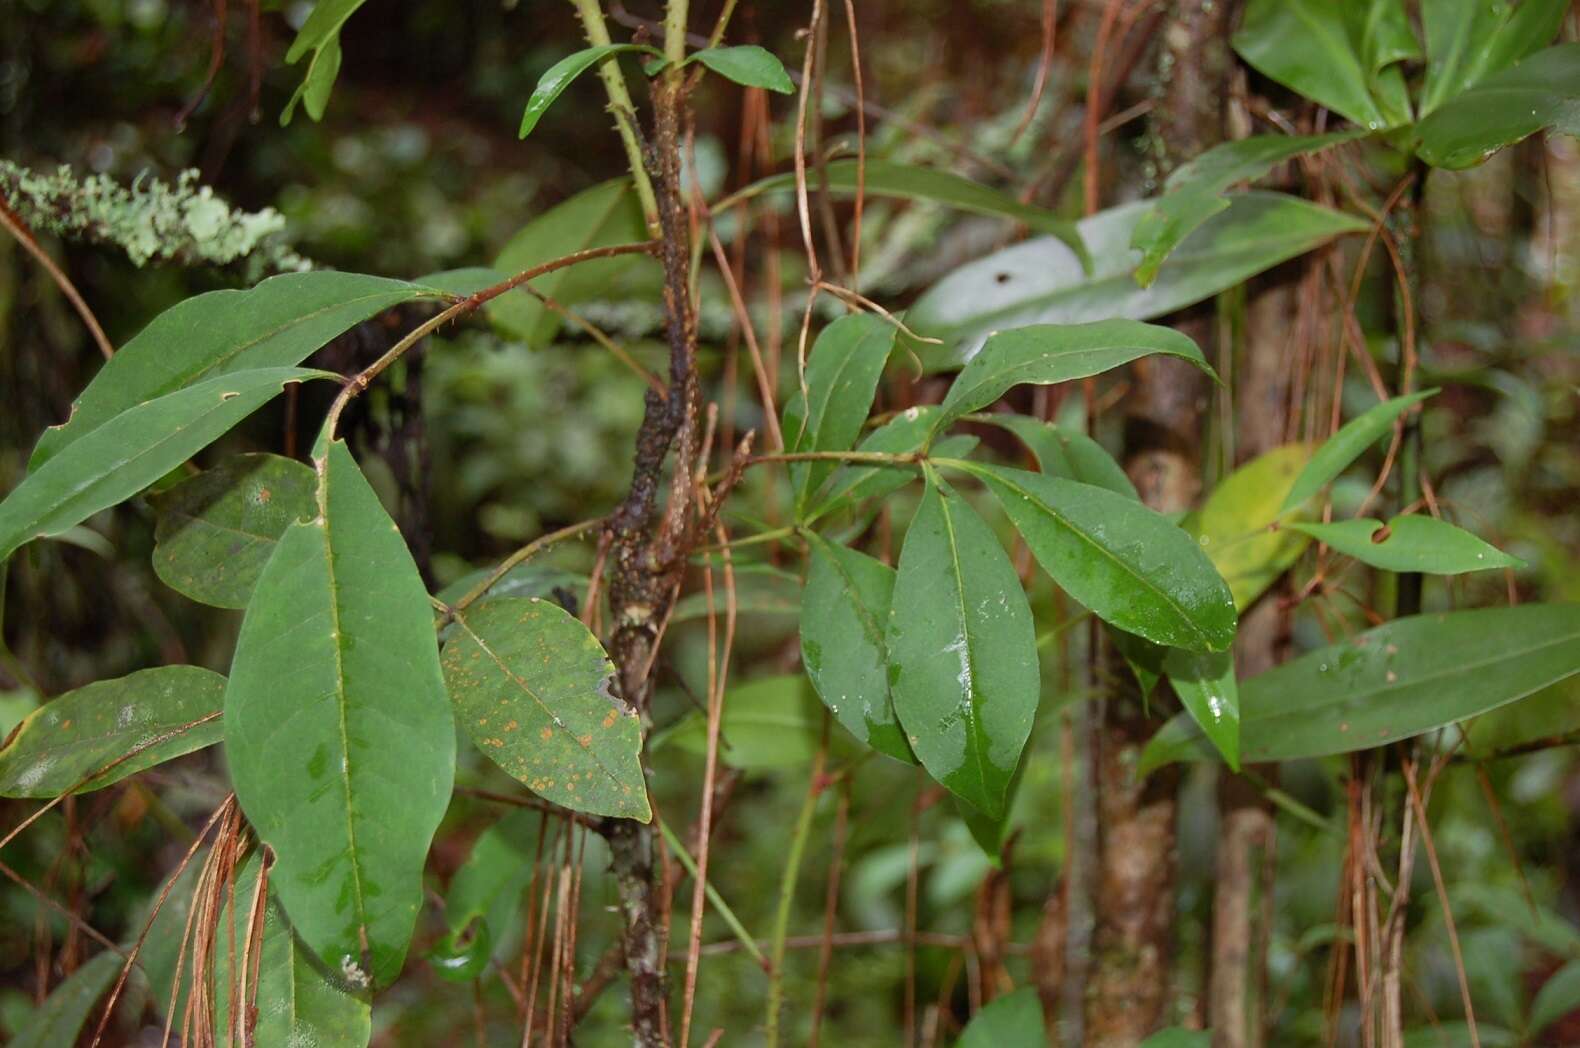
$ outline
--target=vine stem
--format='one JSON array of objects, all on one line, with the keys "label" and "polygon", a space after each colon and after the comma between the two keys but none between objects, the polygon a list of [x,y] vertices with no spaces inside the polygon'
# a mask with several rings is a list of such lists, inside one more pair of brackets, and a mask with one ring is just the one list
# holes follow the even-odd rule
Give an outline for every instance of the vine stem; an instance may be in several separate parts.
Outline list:
[{"label": "vine stem", "polygon": [[[618,133],[625,150],[628,163],[648,229],[655,232],[658,228],[658,202],[642,156],[643,152],[634,121],[635,109],[623,75],[613,55],[598,63],[598,74],[605,88]],[[588,41],[594,46],[609,46],[612,41],[598,0],[571,0],[581,21]],[[666,36],[666,49],[670,43]]]},{"label": "vine stem", "polygon": [[802,859],[809,836],[817,801],[823,789],[823,774],[826,751],[827,733],[825,729],[823,742],[816,754],[807,791],[791,839],[781,880],[770,944],[770,959],[765,1038],[766,1048],[777,1048],[779,1041],[779,1019],[784,997],[783,971],[790,914]]},{"label": "vine stem", "polygon": [[811,451],[803,452],[770,453],[752,457],[745,465],[752,466],[769,463],[786,463],[808,461],[829,461],[873,464],[897,467],[914,466],[927,461],[921,453],[895,453],[848,451]]},{"label": "vine stem", "polygon": [[596,518],[571,525],[539,537],[516,551],[503,561],[489,574],[452,606],[445,609],[447,620],[462,612],[494,586],[512,570],[544,549],[559,542],[602,526],[606,523],[606,518]]},{"label": "vine stem", "polygon": [[651,253],[655,246],[654,240],[586,249],[541,264],[522,271],[501,282],[461,299],[412,330],[375,361],[348,381],[330,407],[325,423],[325,433],[332,439],[340,416],[351,399],[365,391],[374,379],[425,337],[451,321],[468,314],[495,298],[545,274],[589,260],[632,253]]}]

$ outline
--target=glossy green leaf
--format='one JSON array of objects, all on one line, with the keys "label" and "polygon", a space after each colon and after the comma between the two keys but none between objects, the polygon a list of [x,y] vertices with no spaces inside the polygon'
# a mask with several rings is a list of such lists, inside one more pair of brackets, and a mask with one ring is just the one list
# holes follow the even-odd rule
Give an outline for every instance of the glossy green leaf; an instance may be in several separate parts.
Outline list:
[{"label": "glossy green leaf", "polygon": [[[1122,468],[1096,441],[1082,433],[1063,429],[1051,423],[1016,414],[984,414],[970,416],[970,420],[1000,427],[1012,433],[1031,451],[1043,473],[1096,486],[1139,501],[1139,494]],[[933,448],[935,457],[948,457],[942,443]]]},{"label": "glossy green leaf", "polygon": [[302,82],[298,85],[280,118],[282,127],[290,122],[299,101],[314,121],[320,120],[327,106],[328,99],[340,67],[342,56],[339,35],[344,24],[366,0],[318,0],[308,18],[303,24],[286,55],[286,64],[294,64],[311,50],[312,57]]},{"label": "glossy green leaf", "polygon": [[1541,130],[1553,130],[1570,135],[1580,134],[1580,43],[1567,43],[1541,50],[1444,102],[1417,126],[1420,142],[1417,156],[1436,168],[1461,169],[1474,166],[1498,150]]},{"label": "glossy green leaf", "polygon": [[213,378],[133,407],[66,447],[25,479],[0,504],[0,562],[30,539],[58,534],[145,489],[211,443],[279,393],[286,384],[327,376],[322,372],[298,368],[266,368]]},{"label": "glossy green leaf", "polygon": [[1288,528],[1274,528],[1287,495],[1311,455],[1308,445],[1292,444],[1273,449],[1234,471],[1212,490],[1199,513],[1187,518],[1181,525],[1193,535],[1231,589],[1238,609],[1244,610],[1295,562],[1311,541],[1308,536]]},{"label": "glossy green leaf", "polygon": [[1302,504],[1336,478],[1370,447],[1391,430],[1396,419],[1406,410],[1436,393],[1435,388],[1400,396],[1378,404],[1344,425],[1317,449],[1302,469],[1281,505],[1279,512],[1284,513]]},{"label": "glossy green leaf", "polygon": [[1233,642],[1237,623],[1231,592],[1208,559],[1185,532],[1139,502],[1107,490],[1059,478],[1004,467],[970,464],[967,471],[985,481],[1043,568],[1070,596],[1113,625],[1156,643],[1198,651],[1222,651]]},{"label": "glossy green leaf", "polygon": [[1409,121],[1409,113],[1385,112],[1371,91],[1368,64],[1353,30],[1352,9],[1359,3],[1335,3],[1328,0],[1249,0],[1232,44],[1245,62],[1277,82],[1373,131]]},{"label": "glossy green leaf", "polygon": [[525,138],[534,128],[544,113],[577,77],[601,61],[623,53],[639,53],[658,54],[657,50],[651,46],[634,44],[606,44],[586,48],[573,53],[560,60],[543,74],[525,106],[518,133],[518,138]]},{"label": "glossy green leaf", "polygon": [[194,600],[217,607],[244,608],[260,575],[280,536],[292,522],[314,515],[316,478],[310,468],[296,461],[269,454],[250,454],[234,457],[151,498],[158,513],[152,564],[156,574],[170,587]]},{"label": "glossy green leaf", "polygon": [[1008,786],[1031,729],[1039,698],[1040,671],[1030,610],[1016,572],[992,531],[958,495],[930,484],[902,546],[887,632],[891,688],[895,709],[915,754],[934,778],[992,820],[1003,816]]},{"label": "glossy green leaf", "polygon": [[1096,375],[1148,355],[1163,354],[1187,360],[1216,380],[1216,375],[1191,337],[1171,328],[1120,319],[1073,325],[1034,325],[990,334],[951,386],[933,423],[940,429],[961,417],[997,401],[1008,389],[1021,384],[1048,385]]},{"label": "glossy green leaf", "polygon": [[34,472],[71,443],[136,406],[212,378],[246,370],[292,366],[356,324],[405,301],[440,297],[438,290],[403,281],[337,271],[317,271],[272,277],[247,290],[218,290],[189,298],[161,313],[106,362],[72,406],[67,422],[44,431],[28,465]]},{"label": "glossy green leaf", "polygon": [[477,837],[468,856],[452,878],[445,898],[444,915],[448,935],[430,951],[429,962],[446,978],[474,978],[488,962],[490,946],[502,940],[536,871],[537,849],[544,815],[523,808],[505,815]]},{"label": "glossy green leaf", "polygon": [[[809,523],[838,508],[864,500],[882,498],[915,480],[918,475],[917,467],[872,466],[849,463],[840,465],[804,517],[804,522]],[[902,455],[919,452],[926,446],[939,410],[935,404],[908,408],[871,432],[858,446],[857,451]],[[977,439],[968,435],[955,435],[933,443],[931,454],[940,457],[964,457],[977,445]]]},{"label": "glossy green leaf", "polygon": [[942,339],[940,346],[916,341],[912,346],[929,372],[958,367],[974,355],[989,334],[1040,323],[1072,324],[1116,318],[1142,320],[1157,317],[1205,299],[1344,233],[1364,231],[1368,226],[1353,217],[1280,194],[1254,191],[1233,196],[1228,207],[1190,234],[1163,264],[1149,287],[1139,287],[1132,275],[1141,255],[1129,247],[1136,222],[1153,207],[1150,202],[1136,202],[1102,212],[1080,222],[1077,229],[1094,260],[1090,274],[1084,272],[1075,253],[1055,239],[1034,238],[993,253],[958,268],[928,289],[904,316],[908,327],[921,335]]},{"label": "glossy green leaf", "polygon": [[800,633],[802,660],[809,677],[826,707],[852,735],[881,752],[902,761],[916,762],[896,715],[890,693],[885,634],[896,572],[889,566],[856,550],[833,544],[815,535],[808,535],[810,565],[801,604]]},{"label": "glossy green leaf", "polygon": [[1240,708],[1233,656],[1230,652],[1196,653],[1175,648],[1168,651],[1163,660],[1163,668],[1172,687],[1190,717],[1223,757],[1232,769],[1239,771],[1240,729]]},{"label": "glossy green leaf", "polygon": [[1401,126],[1413,120],[1409,91],[1400,63],[1417,61],[1422,57],[1421,48],[1410,19],[1405,0],[1365,0],[1344,5],[1352,37],[1357,42],[1369,91],[1387,126]]},{"label": "glossy green leaf", "polygon": [[[255,850],[238,870],[216,927],[213,960],[214,1048],[250,1048],[254,1045],[322,1045],[337,1048],[365,1048],[372,1036],[371,1003],[367,992],[348,984],[343,977],[324,968],[299,939],[272,888],[272,873],[268,900],[264,900],[261,938],[243,969],[236,963],[247,949],[248,919],[258,890],[259,853]],[[250,983],[256,978],[256,1011],[250,1031],[231,1021],[231,995],[243,996],[242,972]]]},{"label": "glossy green leaf", "polygon": [[992,1001],[975,1014],[965,1028],[956,1044],[957,1048],[1040,1048],[1047,1043],[1042,1007],[1035,987],[1024,987]]},{"label": "glossy green leaf", "polygon": [[1165,193],[1134,225],[1130,246],[1143,254],[1133,274],[1142,287],[1152,284],[1163,261],[1188,235],[1214,215],[1230,206],[1222,194],[1235,184],[1262,178],[1277,164],[1353,140],[1364,132],[1347,131],[1315,136],[1259,136],[1228,142],[1216,146],[1176,169],[1165,184]]},{"label": "glossy green leaf", "polygon": [[1107,626],[1107,634],[1113,647],[1125,662],[1136,681],[1140,698],[1145,709],[1158,683],[1164,678],[1163,660],[1171,649],[1122,630]]},{"label": "glossy green leaf", "polygon": [[114,951],[107,950],[96,955],[59,984],[8,1041],[9,1048],[60,1048],[76,1044],[80,1033],[99,1000],[113,985],[124,963],[123,957]]},{"label": "glossy green leaf", "polygon": [[1580,1008],[1580,961],[1571,961],[1547,978],[1538,991],[1530,1009],[1528,1028],[1535,1033],[1541,1031],[1561,1018]]},{"label": "glossy green leaf", "polygon": [[[219,742],[222,732],[218,717],[226,684],[225,677],[201,667],[176,665],[138,671],[124,677],[96,682],[57,697],[28,715],[0,749],[0,797],[55,797],[69,790],[80,793],[103,788],[153,766]],[[135,750],[136,755],[114,764]]]},{"label": "glossy green leaf", "polygon": [[[1089,263],[1088,251],[1074,225],[1051,211],[1021,202],[1013,195],[945,171],[870,158],[863,167],[854,158],[827,162],[814,177],[826,177],[828,188],[833,192],[854,193],[859,186],[865,195],[929,202],[965,212],[1012,219],[1039,233],[1050,235],[1063,242],[1074,258]],[[715,213],[762,194],[793,191],[796,186],[795,173],[787,172],[760,179],[714,206]]]},{"label": "glossy green leaf", "polygon": [[1421,100],[1421,113],[1427,116],[1445,101],[1552,42],[1569,6],[1568,0],[1522,0],[1517,6],[1501,0],[1422,0],[1421,17],[1426,40],[1427,64]]},{"label": "glossy green leaf", "polygon": [[1374,567],[1396,572],[1417,572],[1448,575],[1488,569],[1524,566],[1521,562],[1455,525],[1424,515],[1395,517],[1386,525],[1375,519],[1354,519],[1325,524],[1296,522],[1285,526],[1311,536],[1337,551]]},{"label": "glossy green leaf", "polygon": [[700,63],[710,70],[744,86],[762,88],[784,94],[794,94],[794,85],[780,60],[768,50],[756,45],[708,47],[693,53],[686,61]]},{"label": "glossy green leaf", "polygon": [[[878,383],[895,341],[896,327],[882,317],[860,312],[839,318],[821,332],[808,355],[805,377],[805,398],[798,388],[783,406],[782,428],[787,452],[846,451],[855,443],[872,405]],[[832,461],[793,462],[790,472],[796,488],[798,512],[805,509],[811,497],[836,468]]]},{"label": "glossy green leaf", "polygon": [[[727,689],[723,700],[718,757],[724,764],[744,770],[767,770],[809,764],[819,746],[826,712],[807,677],[799,673],[758,679]],[[707,724],[701,710],[694,710],[663,735],[663,741],[700,756],[706,752]],[[844,734],[841,728],[835,738],[837,744]]]},{"label": "glossy green leaf", "polygon": [[400,971],[422,899],[421,875],[430,840],[449,803],[454,769],[454,724],[442,677],[428,596],[401,536],[342,441],[335,440],[319,450],[318,517],[289,527],[260,577],[241,628],[225,700],[225,746],[237,799],[258,835],[278,857],[270,877],[299,935],[329,968],[361,986],[388,984]]},{"label": "glossy green leaf", "polygon": [[[518,273],[577,251],[643,241],[648,235],[640,203],[630,179],[615,179],[584,190],[529,221],[509,240],[494,261],[493,268],[506,275]],[[547,273],[531,282],[531,287],[563,306],[572,306],[590,296],[606,295],[617,278],[642,264],[655,265],[652,260],[633,255],[591,260]],[[525,291],[512,291],[493,300],[485,307],[493,324],[535,349],[548,345],[560,331],[562,319]]]},{"label": "glossy green leaf", "polygon": [[615,669],[597,639],[580,621],[552,602],[528,598],[503,598],[476,606],[455,617],[456,630],[445,645],[442,661],[446,683],[462,724],[482,753],[541,797],[575,811],[648,821],[651,816],[640,760],[642,729],[638,714],[615,693]]},{"label": "glossy green leaf", "polygon": [[[1532,604],[1517,606],[1412,616],[1399,619],[1337,644],[1314,651],[1240,683],[1242,761],[1265,762],[1334,755],[1379,746],[1453,724],[1530,695],[1580,672],[1580,605]],[[1199,756],[1199,731],[1182,716],[1167,724],[1142,757],[1142,768]]]}]

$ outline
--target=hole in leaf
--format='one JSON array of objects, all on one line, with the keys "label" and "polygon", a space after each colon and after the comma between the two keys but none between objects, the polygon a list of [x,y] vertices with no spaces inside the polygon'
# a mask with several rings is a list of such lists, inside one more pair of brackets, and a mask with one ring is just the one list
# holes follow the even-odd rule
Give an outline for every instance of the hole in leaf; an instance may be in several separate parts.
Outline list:
[{"label": "hole in leaf", "polygon": [[227,391],[222,393],[221,398],[222,401],[227,401],[236,398],[240,393],[236,391]]},{"label": "hole in leaf", "polygon": [[1010,281],[1011,277],[1011,274],[1007,272],[999,272],[994,278],[997,284],[1004,284]]}]

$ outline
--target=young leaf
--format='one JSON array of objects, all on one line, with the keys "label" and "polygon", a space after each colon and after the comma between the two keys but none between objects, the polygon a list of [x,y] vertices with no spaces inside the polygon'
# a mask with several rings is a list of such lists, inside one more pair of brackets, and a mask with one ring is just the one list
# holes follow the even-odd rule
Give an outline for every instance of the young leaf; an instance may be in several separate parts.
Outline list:
[{"label": "young leaf", "polygon": [[800,631],[802,658],[807,673],[824,704],[850,733],[876,750],[901,761],[916,762],[895,714],[890,694],[885,637],[896,571],[872,557],[808,534],[810,565],[801,604]]},{"label": "young leaf", "polygon": [[647,822],[651,816],[641,764],[642,729],[638,714],[614,692],[615,669],[597,639],[580,621],[552,602],[528,598],[502,598],[456,614],[456,630],[445,645],[442,661],[446,683],[460,719],[480,751],[542,798],[574,810]]},{"label": "young leaf", "polygon": [[1486,0],[1423,0],[1420,13],[1426,40],[1427,63],[1420,108],[1423,116],[1430,115],[1440,104],[1552,42],[1570,5],[1568,0],[1522,0],[1516,7],[1503,0],[1489,4]]},{"label": "young leaf", "polygon": [[[298,938],[273,890],[272,875],[267,899],[263,901],[262,935],[244,967],[235,964],[247,951],[248,920],[258,889],[260,854],[256,849],[237,871],[215,931],[214,968],[214,1048],[242,1048],[257,1045],[323,1045],[338,1048],[365,1048],[372,1034],[370,1001],[366,992],[345,984],[343,977],[325,970]],[[241,983],[244,975],[249,983],[256,977],[256,1012],[250,1025],[241,1029],[231,1019],[231,998],[247,999],[254,987]]]},{"label": "young leaf", "polygon": [[211,443],[279,393],[285,384],[333,375],[307,369],[275,367],[220,376],[130,408],[67,447],[30,475],[0,503],[0,562],[33,538],[56,535],[145,489]]},{"label": "young leaf", "polygon": [[560,60],[543,74],[528,101],[524,110],[517,137],[524,139],[533,129],[544,113],[578,76],[601,61],[622,53],[638,53],[659,54],[652,46],[633,44],[606,44],[586,48],[573,53]]},{"label": "young leaf", "polygon": [[933,777],[989,819],[1003,816],[1008,786],[1031,729],[1039,698],[1040,672],[1030,609],[1015,570],[990,529],[958,495],[930,483],[902,546],[887,633],[894,707],[914,752]]},{"label": "young leaf", "polygon": [[1541,130],[1553,130],[1570,135],[1580,134],[1580,43],[1566,43],[1547,48],[1492,76],[1443,103],[1416,127],[1420,138],[1417,155],[1435,168],[1462,169],[1476,165],[1496,151]]},{"label": "young leaf", "polygon": [[1538,991],[1531,1006],[1528,1025],[1530,1032],[1539,1033],[1560,1019],[1580,1008],[1580,961],[1572,961],[1545,979]]},{"label": "young leaf", "polygon": [[1216,380],[1216,375],[1191,337],[1170,328],[1121,319],[1073,325],[1035,325],[991,334],[953,383],[933,424],[939,430],[961,417],[995,402],[1011,387],[1024,383],[1047,385],[1095,375],[1154,353],[1184,358]]},{"label": "young leaf", "polygon": [[156,574],[170,587],[196,601],[218,607],[243,609],[280,536],[292,522],[314,515],[316,478],[309,467],[290,459],[268,454],[249,454],[234,457],[151,498],[158,513],[152,562]]},{"label": "young leaf", "polygon": [[[818,336],[808,357],[805,378],[807,400],[798,389],[784,405],[782,425],[787,452],[844,451],[851,449],[872,406],[876,388],[896,339],[896,327],[883,318],[859,312],[835,320]],[[796,488],[798,512],[804,511],[809,500],[837,465],[829,460],[793,463],[790,472]]]},{"label": "young leaf", "polygon": [[270,877],[298,933],[327,966],[362,987],[387,984],[399,973],[421,902],[421,873],[431,838],[449,802],[454,773],[454,723],[443,684],[428,597],[406,545],[342,441],[334,440],[318,452],[318,517],[288,528],[255,587],[240,633],[225,699],[225,746],[237,798],[255,831],[278,857]]},{"label": "young leaf", "polygon": [[794,94],[794,85],[780,60],[764,48],[754,45],[743,45],[708,48],[695,52],[685,62],[699,62],[710,70],[744,86],[762,88],[784,94]]},{"label": "young leaf", "polygon": [[1238,609],[1243,610],[1291,566],[1309,544],[1310,537],[1287,528],[1273,528],[1296,476],[1311,456],[1307,444],[1290,444],[1269,451],[1231,473],[1213,489],[1199,513],[1187,518],[1181,525],[1197,538],[1200,546],[1229,586]]},{"label": "young leaf", "polygon": [[[1517,606],[1412,616],[1396,620],[1335,645],[1316,650],[1241,683],[1241,758],[1246,762],[1266,762],[1335,755],[1383,745],[1452,724],[1525,697],[1580,672],[1580,605],[1529,604]],[[1149,766],[1194,755],[1194,725],[1171,721],[1153,742],[1158,751],[1147,756]]]},{"label": "young leaf", "polygon": [[1076,228],[1094,260],[1090,274],[1083,270],[1078,257],[1056,239],[1034,238],[993,253],[959,268],[930,287],[906,313],[906,326],[921,335],[939,338],[942,344],[917,342],[912,346],[928,371],[949,370],[972,358],[990,333],[1041,323],[1072,324],[1116,318],[1146,320],[1196,303],[1342,234],[1365,231],[1366,224],[1353,217],[1280,194],[1255,191],[1232,196],[1229,207],[1189,235],[1160,267],[1155,281],[1147,288],[1138,287],[1132,275],[1140,255],[1129,247],[1136,222],[1152,207],[1147,201],[1127,204],[1084,219]]},{"label": "young leaf", "polygon": [[[747,771],[793,767],[809,763],[820,745],[825,712],[806,676],[798,673],[757,679],[727,690],[723,700],[719,755],[724,764]],[[707,725],[701,710],[694,710],[669,730],[653,739],[653,748],[665,741],[695,755],[706,753]],[[850,746],[841,729],[836,733],[836,746]]]},{"label": "young leaf", "polygon": [[1035,987],[1024,987],[994,1000],[975,1014],[962,1032],[955,1048],[1036,1048],[1047,1043],[1040,1000]]},{"label": "young leaf", "polygon": [[1394,518],[1386,525],[1376,519],[1355,519],[1326,524],[1292,523],[1285,526],[1311,536],[1337,551],[1374,567],[1396,572],[1417,572],[1448,575],[1488,569],[1523,566],[1522,562],[1486,543],[1474,535],[1449,523],[1426,516],[1411,515]]},{"label": "young leaf", "polygon": [[310,50],[314,54],[301,84],[297,87],[280,118],[281,126],[289,124],[297,104],[302,102],[310,117],[316,121],[322,118],[341,63],[340,32],[344,24],[366,0],[318,0],[311,13],[300,29],[286,56],[286,64],[294,64]]},{"label": "young leaf", "polygon": [[1351,30],[1349,4],[1330,3],[1325,0],[1252,0],[1246,6],[1240,28],[1233,37],[1233,47],[1246,62],[1268,77],[1371,130],[1379,130],[1409,121],[1409,110],[1384,113],[1370,87],[1369,67]]},{"label": "young leaf", "polygon": [[[1090,267],[1091,259],[1076,226],[1049,210],[1020,202],[1014,195],[996,190],[950,172],[875,159],[868,160],[863,168],[854,158],[831,161],[818,174],[826,177],[831,192],[854,193],[858,186],[869,196],[923,201],[970,213],[1012,219],[1039,233],[1049,235],[1063,242],[1082,266]],[[715,215],[758,195],[795,190],[797,180],[793,171],[766,177],[742,189],[713,207]]]},{"label": "young leaf", "polygon": [[[96,682],[56,697],[26,717],[0,749],[0,797],[55,797],[75,787],[78,793],[104,788],[152,766],[219,742],[223,731],[218,719],[226,683],[224,676],[196,666],[175,665],[138,671],[124,677]],[[135,750],[136,755],[90,777]]]},{"label": "young leaf", "polygon": [[[1103,488],[1139,502],[1139,495],[1123,469],[1096,441],[1082,433],[1064,430],[1053,424],[1019,414],[981,414],[968,417],[973,421],[997,426],[1011,432],[1031,451],[1043,473]],[[941,443],[934,448],[933,457],[948,457]]]},{"label": "young leaf", "polygon": [[1409,93],[1401,63],[1418,61],[1423,56],[1404,0],[1365,0],[1344,5],[1352,39],[1357,40],[1368,89],[1388,127],[1403,125],[1412,121]]},{"label": "young leaf", "polygon": [[8,1043],[9,1048],[57,1048],[76,1044],[86,1021],[100,999],[115,981],[124,963],[123,957],[115,951],[107,950],[96,955],[55,988],[44,1002],[29,1015]]},{"label": "young leaf", "polygon": [[67,421],[43,432],[28,467],[34,472],[66,446],[129,409],[210,378],[246,370],[292,366],[356,324],[400,303],[439,296],[438,290],[408,282],[344,272],[318,271],[272,277],[245,291],[229,290],[210,292],[186,299],[160,314],[106,362],[74,403]]},{"label": "young leaf", "polygon": [[1188,714],[1233,770],[1239,771],[1240,729],[1240,709],[1233,657],[1230,652],[1201,653],[1185,651],[1171,648],[1164,658],[1163,667],[1169,681]]},{"label": "young leaf", "polygon": [[1197,651],[1222,651],[1233,642],[1237,621],[1231,592],[1207,558],[1186,533],[1140,503],[1107,490],[1054,477],[992,465],[967,464],[962,468],[985,481],[1043,568],[1070,596],[1113,625],[1157,643]]},{"label": "young leaf", "polygon": [[[493,263],[493,268],[508,276],[577,251],[640,241],[648,236],[641,205],[630,178],[610,180],[580,192],[530,220],[510,238]],[[531,287],[561,305],[573,306],[591,296],[607,295],[613,283],[637,265],[657,266],[652,260],[633,255],[592,260],[552,271],[531,282]],[[548,345],[560,331],[562,318],[523,290],[502,295],[485,306],[492,324],[535,349]]]},{"label": "young leaf", "polygon": [[1405,410],[1435,394],[1437,389],[1433,388],[1394,398],[1376,405],[1343,426],[1316,450],[1299,474],[1279,509],[1280,515],[1299,506],[1337,477],[1362,454],[1392,428],[1394,422]]},{"label": "young leaf", "polygon": [[431,952],[428,959],[439,973],[449,978],[474,978],[487,963],[491,946],[503,940],[534,875],[536,842],[543,831],[544,814],[521,808],[505,815],[481,834],[474,843],[467,858],[452,878],[445,898],[444,915],[448,934]]},{"label": "young leaf", "polygon": [[1166,181],[1165,194],[1134,224],[1130,246],[1143,253],[1133,275],[1143,288],[1154,282],[1162,262],[1194,230],[1230,204],[1221,194],[1237,183],[1263,178],[1274,166],[1298,156],[1307,155],[1356,138],[1365,132],[1350,131],[1312,136],[1260,136],[1224,143],[1209,150],[1175,170]]}]

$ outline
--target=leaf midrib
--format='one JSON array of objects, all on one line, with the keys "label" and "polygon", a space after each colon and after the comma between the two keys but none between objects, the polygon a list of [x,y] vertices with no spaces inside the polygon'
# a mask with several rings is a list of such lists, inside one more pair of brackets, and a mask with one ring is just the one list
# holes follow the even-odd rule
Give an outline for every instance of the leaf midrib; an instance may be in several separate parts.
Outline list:
[{"label": "leaf midrib", "polygon": [[979,692],[972,630],[967,615],[964,588],[964,575],[961,567],[954,523],[949,507],[950,498],[941,490],[935,488],[940,501],[940,510],[944,523],[954,576],[957,608],[959,613],[961,638],[965,645],[965,655],[971,670],[970,691],[966,697],[965,712],[969,733],[973,738],[974,745],[968,747],[976,765],[979,784],[984,800],[990,796],[983,756],[987,744],[975,698]]}]

